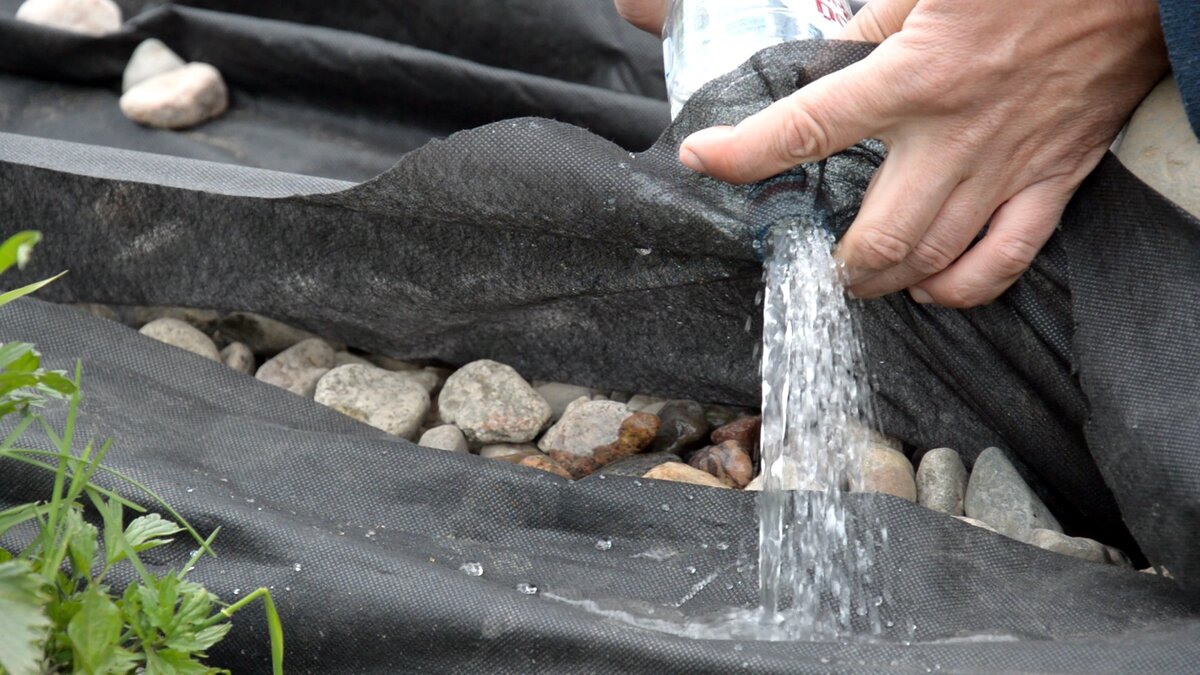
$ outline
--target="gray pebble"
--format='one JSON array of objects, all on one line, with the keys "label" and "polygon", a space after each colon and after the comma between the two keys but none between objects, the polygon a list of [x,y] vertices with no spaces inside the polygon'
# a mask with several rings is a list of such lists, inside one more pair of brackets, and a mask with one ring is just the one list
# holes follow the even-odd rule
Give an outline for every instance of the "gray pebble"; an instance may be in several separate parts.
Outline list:
[{"label": "gray pebble", "polygon": [[580,457],[590,457],[596,448],[613,443],[618,440],[622,423],[633,413],[624,404],[613,401],[593,401],[581,399],[568,406],[561,419],[549,429],[538,443],[538,447],[544,452],[557,451]]},{"label": "gray pebble", "polygon": [[704,441],[709,432],[709,426],[703,406],[694,401],[684,400],[667,401],[657,414],[660,418],[659,432],[650,447],[651,452],[669,452],[681,456],[688,450]]},{"label": "gray pebble", "polygon": [[965,515],[986,522],[1002,534],[1027,543],[1034,529],[1044,529],[1062,532],[1062,527],[1042,501],[1024,481],[1002,450],[993,447],[985,450],[977,458],[969,479],[964,504]]},{"label": "gray pebble", "polygon": [[649,452],[630,456],[607,465],[597,472],[603,475],[610,476],[627,476],[640,477],[653,468],[662,464],[681,461],[677,455],[667,452]]},{"label": "gray pebble", "polygon": [[1028,543],[1043,549],[1057,553],[1099,563],[1108,563],[1108,557],[1104,545],[1092,539],[1080,537],[1072,537],[1057,531],[1045,529],[1034,529],[1029,534]]},{"label": "gray pebble", "polygon": [[949,448],[937,448],[927,452],[922,459],[916,475],[916,488],[919,503],[929,509],[955,516],[964,515],[964,502],[968,477],[966,469],[957,452]]},{"label": "gray pebble", "polygon": [[150,38],[141,42],[133,52],[129,61],[124,70],[122,84],[122,93],[127,91],[138,84],[152,77],[183,67],[187,63],[158,39]]},{"label": "gray pebble", "polygon": [[372,365],[349,364],[332,369],[319,380],[314,395],[315,401],[397,437],[413,440],[428,411],[430,403],[427,391],[403,374],[390,372]]},{"label": "gray pebble", "polygon": [[490,443],[522,443],[534,439],[552,414],[548,403],[511,367],[494,361],[480,360],[466,365],[449,376],[440,394],[438,404],[440,418],[447,423],[457,424],[471,442],[483,444]]},{"label": "gray pebble", "polygon": [[48,26],[62,30],[94,36],[100,36],[121,31],[122,18],[119,6],[111,0],[27,0],[16,10],[16,20]]},{"label": "gray pebble", "polygon": [[139,332],[146,336],[217,362],[221,361],[220,354],[212,340],[206,335],[194,327],[178,319],[162,318],[151,322],[142,327]]},{"label": "gray pebble", "polygon": [[422,434],[418,443],[422,446],[456,452],[469,452],[469,447],[466,439],[462,432],[456,426],[447,424],[435,427]]},{"label": "gray pebble", "polygon": [[256,354],[272,356],[306,340],[316,338],[314,334],[267,317],[247,312],[234,312],[221,319],[219,323],[219,330],[222,337],[230,341],[239,341],[248,345]]},{"label": "gray pebble", "polygon": [[300,342],[285,350],[262,365],[256,373],[256,379],[288,390],[298,395],[313,398],[318,382],[334,365],[335,352],[329,344],[318,338],[311,338]]},{"label": "gray pebble", "polygon": [[535,386],[535,390],[547,401],[551,408],[551,421],[558,421],[571,403],[580,398],[588,398],[593,394],[590,388],[568,384],[551,382],[549,383],[540,383]]},{"label": "gray pebble", "polygon": [[335,354],[334,361],[335,367],[345,365],[349,365],[354,364],[375,367],[372,363],[365,358],[359,356],[345,351],[340,351]]},{"label": "gray pebble", "polygon": [[255,356],[248,346],[239,342],[235,342],[226,346],[220,353],[222,361],[225,365],[235,370],[246,374],[253,375],[255,371]]},{"label": "gray pebble", "polygon": [[132,318],[136,326],[141,326],[162,318],[169,318],[183,321],[196,328],[206,334],[211,334],[216,330],[220,316],[218,312],[213,310],[178,307],[150,306],[138,306],[131,308]]}]

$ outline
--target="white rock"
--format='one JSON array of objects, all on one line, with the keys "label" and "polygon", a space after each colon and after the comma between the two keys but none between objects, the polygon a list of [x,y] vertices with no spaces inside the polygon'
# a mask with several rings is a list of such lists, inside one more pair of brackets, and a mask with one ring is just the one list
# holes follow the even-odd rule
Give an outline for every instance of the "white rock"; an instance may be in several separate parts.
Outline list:
[{"label": "white rock", "polygon": [[225,365],[233,369],[246,374],[253,375],[255,367],[255,358],[253,353],[247,345],[239,342],[235,342],[226,346],[220,353],[221,358]]},{"label": "white rock", "polygon": [[217,69],[206,63],[190,63],[180,68],[146,79],[123,94],[119,102],[120,109],[126,117],[140,124],[156,128],[177,129],[191,127],[213,118],[224,112],[228,105],[228,91],[224,81]]},{"label": "white rock", "polygon": [[292,346],[266,362],[257,370],[256,379],[288,390],[296,394],[310,398],[314,396],[318,381],[334,366],[335,352],[329,344],[318,338],[311,338]]},{"label": "white rock", "polygon": [[1028,543],[1046,550],[1099,563],[1109,563],[1108,554],[1103,544],[1092,539],[1081,537],[1072,537],[1057,531],[1042,529],[1034,529],[1030,534]]},{"label": "white rock", "polygon": [[653,414],[657,414],[667,401],[663,399],[642,394],[637,394],[629,399],[626,405],[631,412],[647,412]]},{"label": "white rock", "polygon": [[95,36],[99,36],[120,31],[122,23],[121,9],[111,0],[27,0],[18,9],[16,13],[17,20],[48,26],[62,30]]},{"label": "white rock", "polygon": [[413,440],[429,408],[430,403],[428,394],[422,387],[403,375],[372,366],[350,364],[335,368],[323,376],[317,385],[314,397],[317,402],[395,436]]},{"label": "white rock", "polygon": [[210,360],[221,362],[220,354],[212,340],[202,332],[189,324],[177,319],[163,318],[151,322],[142,327],[139,332],[143,335],[199,355]]},{"label": "white rock", "polygon": [[123,74],[122,89],[123,93],[140,83],[152,77],[175,70],[184,66],[186,62],[162,42],[154,37],[144,41],[134,50]]},{"label": "white rock", "polygon": [[533,440],[550,416],[551,410],[546,401],[511,367],[491,360],[481,360],[466,365],[448,377],[439,397],[439,415],[444,422],[456,424],[473,443],[521,443]]},{"label": "white rock", "polygon": [[524,456],[541,455],[537,447],[531,444],[524,443],[518,444],[503,443],[499,444],[491,444],[480,447],[479,452],[479,456],[486,459],[497,459],[517,455]]},{"label": "white rock", "polygon": [[569,405],[559,421],[547,431],[538,443],[538,447],[544,452],[557,451],[576,456],[591,456],[596,448],[610,444],[618,440],[622,423],[633,413],[625,404],[612,401],[592,401],[580,398]]},{"label": "white rock", "polygon": [[469,452],[468,444],[464,435],[455,425],[447,424],[430,429],[421,436],[418,445],[455,452]]}]

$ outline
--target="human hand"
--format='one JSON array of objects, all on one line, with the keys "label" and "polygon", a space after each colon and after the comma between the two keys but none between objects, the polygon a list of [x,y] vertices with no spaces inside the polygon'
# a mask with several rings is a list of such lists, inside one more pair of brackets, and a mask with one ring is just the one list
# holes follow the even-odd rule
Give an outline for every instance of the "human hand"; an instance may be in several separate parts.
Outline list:
[{"label": "human hand", "polygon": [[618,13],[633,25],[657,36],[661,35],[667,11],[668,0],[614,0]]},{"label": "human hand", "polygon": [[[1055,2],[1017,3],[974,0],[873,0],[856,16],[841,37],[882,43],[868,58],[817,81],[735,126],[702,130],[683,141],[679,157],[688,167],[734,183],[755,182],[802,163],[817,161],[871,136],[885,141],[890,153],[869,187],[857,219],[842,240],[837,253],[846,265],[848,289],[858,297],[873,297],[907,288],[916,301],[964,308],[992,301],[1022,275],[1056,227],[1070,196],[1099,161],[1132,110],[1169,68],[1155,0],[1059,0]],[[617,0],[622,15],[651,30],[665,8],[663,0]],[[987,234],[971,246],[986,224]]]}]

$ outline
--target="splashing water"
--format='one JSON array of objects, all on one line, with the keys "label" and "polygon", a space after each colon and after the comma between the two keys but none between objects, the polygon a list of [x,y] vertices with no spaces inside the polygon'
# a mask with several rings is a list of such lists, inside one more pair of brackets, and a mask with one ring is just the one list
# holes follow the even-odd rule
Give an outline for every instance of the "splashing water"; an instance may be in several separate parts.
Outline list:
[{"label": "splashing water", "polygon": [[762,623],[790,637],[844,636],[863,629],[879,633],[879,605],[868,600],[873,540],[870,527],[858,533],[843,501],[843,490],[859,482],[860,458],[865,449],[871,417],[870,400],[854,316],[846,298],[832,250],[833,239],[821,229],[778,228],[772,233],[765,271],[766,289],[763,305],[763,422],[761,446],[764,490],[759,499],[760,536],[759,573]]}]

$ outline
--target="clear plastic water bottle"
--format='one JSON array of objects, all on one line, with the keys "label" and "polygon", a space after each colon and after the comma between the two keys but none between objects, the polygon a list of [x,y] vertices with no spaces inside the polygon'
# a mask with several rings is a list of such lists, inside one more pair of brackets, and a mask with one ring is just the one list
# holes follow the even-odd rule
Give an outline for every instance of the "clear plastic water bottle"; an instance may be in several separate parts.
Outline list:
[{"label": "clear plastic water bottle", "polygon": [[847,0],[671,0],[663,34],[664,59],[668,92],[674,117],[693,94],[707,82],[734,69],[759,50],[783,42],[801,39],[825,39],[835,37],[852,16]]}]

